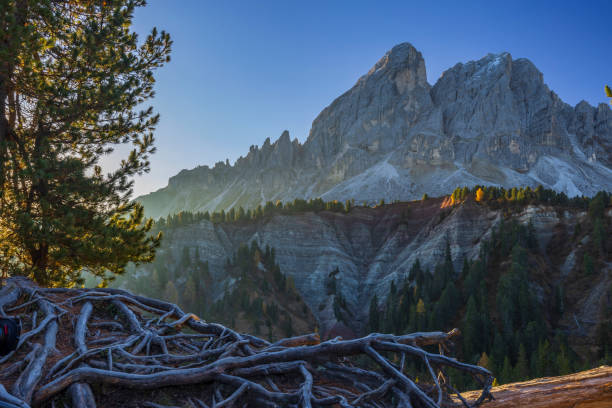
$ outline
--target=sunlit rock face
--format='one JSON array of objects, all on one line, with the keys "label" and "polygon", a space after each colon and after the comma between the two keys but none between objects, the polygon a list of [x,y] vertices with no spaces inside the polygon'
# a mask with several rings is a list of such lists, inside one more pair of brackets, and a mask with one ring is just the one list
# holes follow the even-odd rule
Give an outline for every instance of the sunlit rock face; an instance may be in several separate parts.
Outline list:
[{"label": "sunlit rock face", "polygon": [[545,85],[541,72],[527,59],[513,59],[509,53],[490,54],[479,60],[458,64],[446,71],[433,87],[426,80],[425,63],[420,52],[407,42],[393,48],[349,90],[326,107],[313,122],[308,139],[302,144],[285,132],[273,144],[268,138],[261,147],[254,146],[234,164],[219,162],[212,168],[205,166],[183,171],[170,179],[167,187],[137,199],[144,204],[147,215],[157,217],[182,210],[199,211],[228,209],[239,206],[252,208],[266,201],[321,197],[327,200],[354,199],[358,202],[419,198],[424,192],[434,196],[448,193],[458,186],[482,184],[508,186],[541,185],[570,195],[591,195],[600,189],[612,190],[612,111],[604,103],[595,108],[583,101],[574,108],[566,104]]}]

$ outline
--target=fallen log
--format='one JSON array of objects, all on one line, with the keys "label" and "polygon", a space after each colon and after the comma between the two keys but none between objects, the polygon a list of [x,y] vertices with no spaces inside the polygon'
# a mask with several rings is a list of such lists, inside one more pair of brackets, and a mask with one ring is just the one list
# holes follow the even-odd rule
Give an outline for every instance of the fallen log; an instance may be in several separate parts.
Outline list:
[{"label": "fallen log", "polygon": [[[483,404],[481,408],[503,408],[520,407],[543,408],[612,408],[612,366],[602,366],[593,369],[573,374],[555,377],[545,377],[523,382],[512,383],[493,387],[491,393],[495,399]],[[468,399],[477,397],[478,391],[464,393],[463,396]]]}]

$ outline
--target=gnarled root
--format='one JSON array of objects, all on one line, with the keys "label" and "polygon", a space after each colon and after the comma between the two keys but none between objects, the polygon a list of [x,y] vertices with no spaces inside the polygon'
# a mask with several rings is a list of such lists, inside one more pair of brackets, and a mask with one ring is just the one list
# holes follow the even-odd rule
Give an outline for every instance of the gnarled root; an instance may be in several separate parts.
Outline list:
[{"label": "gnarled root", "polygon": [[[204,322],[195,315],[184,313],[177,305],[115,289],[43,289],[23,279],[11,279],[10,288],[0,290],[0,313],[21,313],[23,327],[28,329],[18,350],[0,361],[0,370],[11,370],[4,383],[11,384],[11,395],[0,387],[0,400],[21,407],[50,405],[55,398],[64,394],[71,398],[73,407],[95,407],[102,397],[93,393],[92,389],[133,390],[121,395],[124,400],[113,403],[124,406],[192,406],[197,407],[264,406],[364,406],[369,407],[398,406],[435,408],[451,404],[449,395],[455,392],[443,371],[449,368],[471,375],[482,388],[479,398],[462,405],[475,407],[488,398],[493,378],[490,372],[481,367],[462,363],[444,355],[426,351],[423,347],[438,345],[446,350],[459,331],[406,334],[401,336],[375,333],[365,337],[349,340],[335,339],[321,342],[317,333],[280,340],[273,344],[256,337],[238,333],[222,325]],[[175,386],[181,392],[173,394],[172,403],[151,400],[138,390],[167,390]],[[407,372],[407,361],[417,361],[430,379],[417,381],[414,373]]]}]

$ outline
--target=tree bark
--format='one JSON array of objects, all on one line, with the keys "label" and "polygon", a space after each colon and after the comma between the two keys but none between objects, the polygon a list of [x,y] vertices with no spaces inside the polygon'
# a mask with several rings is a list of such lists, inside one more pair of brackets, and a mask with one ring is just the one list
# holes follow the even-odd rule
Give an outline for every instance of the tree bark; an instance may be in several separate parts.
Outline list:
[{"label": "tree bark", "polygon": [[[524,382],[512,383],[494,387],[491,393],[495,399],[482,405],[482,408],[503,408],[520,407],[543,408],[612,408],[612,366],[602,366],[601,367],[577,373],[563,376],[540,378]],[[467,399],[475,397],[477,392],[470,392],[462,394]]]},{"label": "tree bark", "polygon": [[[168,390],[173,406],[184,406],[194,400],[201,406],[316,406],[368,407],[395,406],[439,408],[449,402],[450,385],[437,380],[445,368],[452,368],[468,374],[482,386],[481,392],[469,406],[476,407],[489,395],[492,374],[484,368],[458,362],[450,357],[425,351],[422,347],[426,345],[448,346],[459,331],[405,334],[400,336],[376,333],[360,338],[345,340],[339,338],[323,341],[315,333],[281,340],[273,344],[250,335],[238,333],[219,324],[205,322],[193,314],[183,312],[177,305],[115,289],[51,289],[38,287],[25,278],[10,278],[8,287],[0,290],[0,312],[18,313],[28,331],[22,338],[17,352],[0,359],[0,371],[21,372],[0,402],[18,401],[21,405],[47,406],[67,397],[72,398],[72,406],[92,408],[109,404],[108,397],[94,394],[91,385],[106,385],[105,389],[120,391],[122,400],[113,402],[128,406],[148,402],[144,397]],[[419,382],[406,368],[405,359],[420,361],[428,367],[428,380],[422,374]],[[63,341],[70,332],[75,342]],[[46,315],[41,321],[39,313]]]}]

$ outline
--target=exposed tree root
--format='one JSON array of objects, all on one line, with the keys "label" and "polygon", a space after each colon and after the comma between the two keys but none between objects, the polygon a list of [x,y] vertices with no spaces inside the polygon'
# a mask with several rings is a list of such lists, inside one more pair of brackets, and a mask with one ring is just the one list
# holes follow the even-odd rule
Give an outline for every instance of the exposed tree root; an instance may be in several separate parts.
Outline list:
[{"label": "exposed tree root", "polygon": [[[114,289],[43,289],[22,278],[11,278],[0,292],[0,313],[20,317],[24,332],[19,349],[0,360],[0,385],[4,384],[11,392],[0,386],[0,402],[10,407],[52,406],[58,398],[71,400],[73,407],[95,407],[100,396],[91,391],[103,387],[119,390],[131,389],[116,406],[185,407],[278,406],[288,407],[351,406],[378,407],[395,406],[431,408],[454,405],[449,396],[454,392],[443,370],[450,368],[470,374],[482,387],[480,395],[470,402],[464,399],[463,406],[476,406],[489,397],[493,377],[485,368],[462,363],[444,355],[426,351],[423,347],[434,345],[446,350],[459,331],[408,334],[400,336],[377,334],[350,340],[335,339],[323,342],[314,334],[285,339],[272,344],[260,338],[238,333],[222,325],[204,322],[194,315],[185,313],[176,305]],[[156,390],[161,388],[178,390],[171,401],[144,400],[137,390]],[[406,361],[419,361],[432,378],[418,381],[406,369]]]}]

